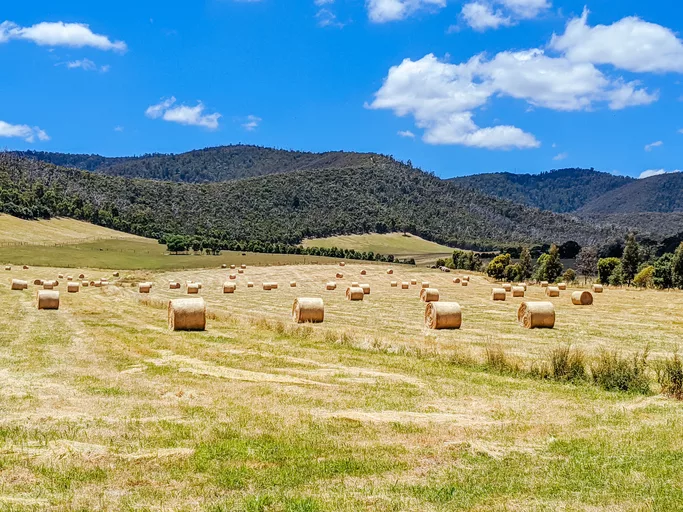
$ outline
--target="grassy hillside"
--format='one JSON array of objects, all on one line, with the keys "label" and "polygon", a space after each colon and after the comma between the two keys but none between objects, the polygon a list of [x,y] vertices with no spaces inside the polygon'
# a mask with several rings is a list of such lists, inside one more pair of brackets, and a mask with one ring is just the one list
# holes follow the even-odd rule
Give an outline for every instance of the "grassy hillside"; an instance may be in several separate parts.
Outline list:
[{"label": "grassy hillside", "polygon": [[633,179],[587,169],[562,169],[538,174],[523,174],[501,173],[482,174],[455,178],[451,180],[461,185],[473,188],[492,196],[517,202],[542,209],[563,213],[576,211],[588,203],[609,191],[623,186],[634,181]]},{"label": "grassy hillside", "polygon": [[292,172],[223,183],[185,184],[119,178],[68,169],[5,154],[0,156],[0,210],[20,216],[63,215],[82,219],[130,232],[153,237],[163,233],[198,234],[242,240],[258,240],[297,243],[305,238],[357,233],[407,230],[424,238],[453,245],[477,244],[486,245],[516,242],[559,242],[574,240],[582,244],[595,243],[614,235],[614,230],[584,223],[576,219],[530,208],[489,197],[395,162],[368,167]]},{"label": "grassy hillside", "polygon": [[310,247],[336,247],[344,249],[355,249],[362,252],[367,252],[371,251],[377,254],[393,255],[402,259],[414,257],[418,264],[429,262],[433,263],[438,257],[448,257],[452,255],[453,249],[443,245],[428,241],[414,235],[399,233],[391,233],[389,234],[372,234],[339,236],[326,238],[307,239],[303,241],[302,245]]},{"label": "grassy hillside", "polygon": [[[491,303],[489,282],[475,275],[468,288],[454,287],[447,275],[422,269],[403,270],[392,279],[431,281],[447,301],[459,301],[463,308],[462,330],[425,333],[417,288],[403,291],[390,288],[382,268],[365,276],[374,291],[360,303],[346,302],[342,285],[334,293],[321,291],[335,270],[318,266],[248,269],[244,279],[298,281],[298,287],[267,291],[244,288],[242,280],[234,297],[221,294],[224,271],[180,272],[138,276],[157,283],[149,297],[140,298],[130,287],[87,288],[76,294],[62,294],[59,311],[37,311],[33,291],[11,292],[5,281],[0,283],[0,349],[2,397],[1,501],[5,510],[173,510],[307,512],[498,511],[577,511],[678,510],[683,502],[680,428],[683,404],[660,396],[654,383],[651,396],[605,391],[598,386],[532,378],[514,371],[515,363],[524,368],[550,361],[551,350],[573,340],[592,362],[606,349],[629,354],[651,343],[654,359],[669,353],[682,328],[683,293],[610,289],[589,308],[572,307],[566,294],[556,300],[556,329],[527,331],[517,325],[515,313],[521,299]],[[207,332],[168,332],[166,320],[168,299],[187,295],[166,289],[169,280],[201,280],[209,310]],[[291,302],[298,295],[325,297],[325,324],[299,327],[290,322]],[[485,356],[493,338],[507,351],[507,367]],[[49,278],[60,268],[30,269],[31,277]],[[547,300],[540,288],[529,287],[530,300]],[[363,267],[348,265],[346,285]],[[21,269],[4,277],[26,277]],[[98,272],[84,269],[87,276],[100,277]]]},{"label": "grassy hillside", "polygon": [[58,153],[34,152],[16,153],[19,155],[60,166],[71,167],[116,176],[194,183],[225,181],[302,170],[370,166],[378,162],[386,162],[391,159],[376,154],[345,152],[313,153],[283,150],[244,145],[235,145],[202,149],[180,154],[154,154],[137,157],[109,158],[96,155],[74,155]]}]

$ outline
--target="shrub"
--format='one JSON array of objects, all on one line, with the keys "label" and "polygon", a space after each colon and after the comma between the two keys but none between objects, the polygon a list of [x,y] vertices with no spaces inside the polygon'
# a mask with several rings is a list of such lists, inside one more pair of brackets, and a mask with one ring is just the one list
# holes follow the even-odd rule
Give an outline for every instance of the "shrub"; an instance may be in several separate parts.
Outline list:
[{"label": "shrub", "polygon": [[495,257],[489,264],[486,271],[487,275],[497,280],[502,280],[505,276],[505,269],[510,263],[511,258],[509,254],[502,254]]},{"label": "shrub", "polygon": [[485,367],[489,370],[504,374],[513,374],[521,372],[520,364],[509,359],[502,346],[495,344],[486,345],[485,354],[486,360]]},{"label": "shrub", "polygon": [[634,277],[633,282],[634,285],[641,288],[652,288],[654,285],[654,276],[655,268],[652,266],[648,266],[644,268]]},{"label": "shrub", "polygon": [[683,400],[683,362],[679,357],[678,353],[674,353],[673,358],[658,362],[656,369],[658,382],[661,386],[662,393],[671,396],[676,399]]},{"label": "shrub", "polygon": [[635,353],[631,358],[623,357],[617,352],[602,352],[598,359],[591,366],[591,375],[594,383],[607,391],[623,391],[635,393],[646,394],[650,392],[649,380],[646,375],[647,363],[647,358],[649,354],[649,346],[641,353]]},{"label": "shrub", "polygon": [[598,272],[599,282],[603,284],[609,284],[609,279],[616,267],[621,263],[620,259],[615,257],[609,258],[603,258],[598,261]]},{"label": "shrub", "polygon": [[623,268],[621,264],[618,264],[614,269],[608,280],[609,284],[613,286],[620,286],[624,284],[626,279],[624,273]]},{"label": "shrub", "polygon": [[587,376],[585,358],[584,352],[577,350],[572,350],[570,346],[558,347],[552,350],[550,356],[550,368],[551,376],[554,380],[574,382],[586,380]]},{"label": "shrub", "polygon": [[577,278],[576,272],[572,269],[570,268],[565,271],[563,275],[563,281],[568,283],[572,283],[576,281],[576,276]]}]

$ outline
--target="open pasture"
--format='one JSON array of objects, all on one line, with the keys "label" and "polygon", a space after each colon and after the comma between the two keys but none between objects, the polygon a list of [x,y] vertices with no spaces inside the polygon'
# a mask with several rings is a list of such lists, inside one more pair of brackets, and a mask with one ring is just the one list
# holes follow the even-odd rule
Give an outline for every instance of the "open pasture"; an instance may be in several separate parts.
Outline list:
[{"label": "open pasture", "polygon": [[[108,276],[115,284],[68,294],[60,281],[61,305],[58,311],[37,311],[33,284],[27,291],[9,291],[10,278],[55,278],[64,268],[16,268],[0,275],[0,438],[0,507],[9,510],[54,510],[367,511],[525,510],[678,510],[683,502],[682,404],[659,395],[641,396],[603,391],[599,388],[501,375],[458,363],[453,355],[465,350],[479,356],[487,343],[498,343],[522,359],[544,358],[551,347],[570,342],[591,354],[603,348],[639,351],[649,342],[656,358],[680,344],[683,294],[609,289],[589,307],[571,306],[570,289],[553,299],[558,319],[554,330],[524,330],[515,321],[520,298],[494,304],[490,299],[491,282],[473,275],[467,288],[450,282],[458,274],[394,266],[394,275],[385,274],[386,266],[347,264],[344,268],[329,266],[249,267],[237,277],[235,294],[221,294],[231,269],[160,272],[122,271],[118,281],[109,272],[80,269],[89,280]],[[209,308],[206,332],[172,332],[167,329],[166,306],[169,297],[186,297],[184,281],[200,281]],[[462,329],[433,332],[423,328],[424,304],[418,299],[420,284],[405,290],[390,287],[390,281],[427,281],[440,292],[441,301],[456,300],[463,308]],[[289,317],[294,297],[324,297],[325,323],[295,326]],[[346,302],[343,292],[352,281],[371,284],[371,293],[360,302]],[[140,296],[132,283],[153,281],[152,293]],[[539,288],[529,287],[526,300],[548,300]],[[262,291],[263,281],[278,282],[278,290]],[[183,283],[181,290],[168,290],[171,279]],[[327,292],[324,283],[337,280],[337,290]]]}]

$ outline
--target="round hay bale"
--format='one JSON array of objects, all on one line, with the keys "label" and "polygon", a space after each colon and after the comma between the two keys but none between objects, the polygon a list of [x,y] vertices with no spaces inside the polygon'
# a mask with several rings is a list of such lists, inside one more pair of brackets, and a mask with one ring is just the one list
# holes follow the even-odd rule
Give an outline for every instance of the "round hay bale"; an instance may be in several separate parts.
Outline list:
[{"label": "round hay bale", "polygon": [[322,323],[324,320],[324,303],[322,298],[298,298],[294,300],[292,308],[292,318],[295,323]]},{"label": "round hay bale", "polygon": [[223,293],[226,294],[231,294],[235,292],[236,290],[236,284],[234,283],[229,282],[225,282],[223,286]]},{"label": "round hay bale", "polygon": [[367,271],[365,270],[361,270],[360,274],[363,275],[367,275]]},{"label": "round hay bale", "polygon": [[346,299],[350,301],[362,301],[365,295],[363,289],[359,287],[349,287],[346,291]]},{"label": "round hay bale", "polygon": [[267,282],[264,282],[262,285],[263,290],[266,291],[270,291],[272,288],[271,283]]},{"label": "round hay bale", "polygon": [[222,264],[221,267],[221,269],[225,269],[227,268],[227,264]]},{"label": "round hay bale", "polygon": [[43,281],[43,285],[42,285],[44,290],[50,290],[54,289],[56,285],[55,282],[56,281]]},{"label": "round hay bale", "polygon": [[36,279],[33,284],[36,286],[42,286],[44,283],[44,281],[40,279]]},{"label": "round hay bale", "polygon": [[548,281],[541,281],[540,286],[544,288],[547,288],[549,285]]},{"label": "round hay bale", "polygon": [[370,284],[360,284],[360,286],[359,287],[364,291],[362,292],[366,295],[369,295],[370,293]]},{"label": "round hay bale", "polygon": [[603,293],[603,289],[604,289],[603,285],[599,284],[594,284],[592,287],[593,292],[596,293]]},{"label": "round hay bale", "polygon": [[578,305],[587,306],[593,304],[593,295],[588,291],[576,291],[572,293],[572,301],[573,305]]},{"label": "round hay bale", "polygon": [[[144,283],[139,283],[138,288],[139,293],[149,294],[151,290],[152,286],[152,283],[148,282],[142,282]],[[95,286],[100,287],[102,283],[100,283],[95,282]]]},{"label": "round hay bale", "polygon": [[343,279],[344,276],[343,273],[338,272],[335,277],[338,279]]},{"label": "round hay bale", "polygon": [[67,281],[73,281],[73,277],[71,276],[67,276]]},{"label": "round hay bale", "polygon": [[64,275],[60,273],[59,275],[58,273],[58,279],[63,279],[64,277]]},{"label": "round hay bale", "polygon": [[244,270],[248,267],[247,266],[246,264],[242,264],[240,268],[243,270]]},{"label": "round hay bale", "polygon": [[506,291],[502,288],[493,288],[492,291],[492,295],[491,297],[493,301],[505,301],[506,299]]},{"label": "round hay bale", "polygon": [[527,283],[523,282],[519,283],[518,283],[517,287],[518,286],[523,288],[525,292],[527,291],[527,287],[528,287]]},{"label": "round hay bale", "polygon": [[390,285],[392,288],[396,288],[398,285],[397,281],[391,281]]},{"label": "round hay bale", "polygon": [[67,292],[70,293],[78,293],[80,290],[80,286],[78,282],[71,282],[67,284]]},{"label": "round hay bale", "polygon": [[118,277],[116,278],[120,277],[120,272],[116,271],[118,272],[114,272],[113,275],[112,273],[113,277]]},{"label": "round hay bale", "polygon": [[81,283],[81,287],[89,287],[89,282],[87,281],[82,281]]},{"label": "round hay bale", "polygon": [[511,288],[512,296],[513,297],[524,297],[525,295],[525,291],[524,287],[519,286],[515,286]]},{"label": "round hay bale", "polygon": [[229,275],[229,279],[231,280],[235,280],[237,279],[237,275],[232,273]]},{"label": "round hay bale", "polygon": [[170,282],[169,285],[169,289],[179,289],[181,288],[181,284],[178,282]]},{"label": "round hay bale", "polygon": [[358,287],[361,285],[357,282],[352,282],[350,286],[353,287]]},{"label": "round hay bale", "polygon": [[336,286],[337,286],[335,282],[328,282],[326,285],[326,290],[330,291],[335,290],[336,290]]},{"label": "round hay bale", "polygon": [[421,284],[421,288],[424,289],[430,288],[430,283],[428,282],[422,282]]},{"label": "round hay bale", "polygon": [[91,287],[95,287],[96,286],[96,282],[94,281],[90,281],[90,285]]},{"label": "round hay bale", "polygon": [[82,280],[83,278],[84,280],[85,276],[82,272],[81,274],[79,274],[78,278]]},{"label": "round hay bale", "polygon": [[201,331],[205,330],[206,324],[206,306],[203,298],[195,299],[174,299],[169,301],[168,308],[168,319],[169,329],[175,331]]},{"label": "round hay bale", "polygon": [[462,322],[462,316],[460,304],[453,302],[429,302],[426,306],[424,319],[426,327],[430,329],[460,329]]},{"label": "round hay bale", "polygon": [[405,290],[410,288],[410,283],[408,282],[402,282],[401,287],[401,288]]},{"label": "round hay bale", "polygon": [[40,290],[37,293],[37,301],[39,310],[58,310],[60,300],[58,291]]},{"label": "round hay bale", "polygon": [[427,303],[432,302],[439,302],[439,291],[434,288],[423,288],[420,292],[420,300]]},{"label": "round hay bale", "polygon": [[462,280],[461,284],[463,287],[467,287],[469,283],[469,281]]},{"label": "round hay bale", "polygon": [[236,267],[236,265],[232,264],[230,265],[230,269],[234,270]]},{"label": "round hay bale", "polygon": [[546,289],[546,295],[549,297],[559,297],[560,295],[560,290],[558,287],[548,286]]},{"label": "round hay bale", "polygon": [[200,290],[201,285],[198,283],[189,283],[187,286],[187,294],[198,294]]},{"label": "round hay bale", "polygon": [[29,268],[29,266],[25,265],[23,266],[23,270],[28,270]]},{"label": "round hay bale", "polygon": [[462,279],[455,277],[457,278],[453,278],[452,282],[455,284],[460,284],[461,280]]},{"label": "round hay bale", "polygon": [[567,284],[565,283],[558,283],[557,286],[558,289],[559,287],[559,290],[564,291],[562,290],[567,290]]},{"label": "round hay bale", "polygon": [[417,285],[417,280],[415,279],[411,279],[410,284],[413,285]]},{"label": "round hay bale", "polygon": [[392,275],[394,273],[393,269],[389,269],[385,272],[389,275]]},{"label": "round hay bale", "polygon": [[238,269],[238,274],[244,274],[244,269],[240,269],[242,268]]},{"label": "round hay bale", "polygon": [[24,290],[28,289],[28,282],[24,280],[14,279],[12,279],[11,284],[11,290]]},{"label": "round hay bale", "polygon": [[295,288],[297,285],[296,281],[290,281],[290,286],[291,288]]},{"label": "round hay bale", "polygon": [[549,302],[523,302],[518,309],[518,322],[524,327],[529,329],[538,328],[553,328],[555,323],[555,309],[553,303]]},{"label": "round hay bale", "polygon": [[512,291],[512,287],[511,283],[503,283],[501,287],[508,293]]},{"label": "round hay bale", "polygon": [[272,282],[270,283],[271,289],[275,290],[278,289],[278,283],[276,282]]},{"label": "round hay bale", "polygon": [[470,276],[463,276],[462,279],[464,281],[469,282],[470,280]]},{"label": "round hay bale", "polygon": [[341,261],[343,262],[339,262],[339,266],[342,267],[346,266],[345,265],[345,262]]},{"label": "round hay bale", "polygon": [[248,288],[252,288],[254,287],[254,283],[252,282],[248,282],[247,285]]},{"label": "round hay bale", "polygon": [[5,266],[5,271],[11,271],[12,267],[10,266]]}]

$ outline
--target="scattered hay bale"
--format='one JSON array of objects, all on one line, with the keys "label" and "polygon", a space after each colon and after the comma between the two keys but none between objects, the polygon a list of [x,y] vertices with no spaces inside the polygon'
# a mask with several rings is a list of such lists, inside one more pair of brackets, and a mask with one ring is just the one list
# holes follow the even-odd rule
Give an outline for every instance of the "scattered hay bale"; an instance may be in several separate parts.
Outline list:
[{"label": "scattered hay bale", "polygon": [[345,265],[345,262],[341,261],[343,262],[339,262],[339,266],[342,267],[346,266]]},{"label": "scattered hay bale", "polygon": [[330,291],[335,290],[337,286],[335,282],[328,282],[326,285],[326,290]]},{"label": "scattered hay bale", "polygon": [[206,305],[203,298],[196,299],[176,299],[169,301],[168,308],[168,319],[169,329],[175,331],[201,331],[205,330],[206,324]]},{"label": "scattered hay bale", "polygon": [[362,292],[366,295],[369,295],[370,293],[370,284],[360,284],[360,286],[359,287],[364,291]]},{"label": "scattered hay bale", "polygon": [[43,285],[42,285],[44,290],[51,290],[55,288],[56,286],[55,281],[43,281]]},{"label": "scattered hay bale", "polygon": [[455,284],[460,284],[461,280],[462,279],[455,277],[457,278],[453,278],[452,282]]},{"label": "scattered hay bale", "polygon": [[426,289],[430,287],[430,283],[428,282],[422,282],[421,284],[421,288],[424,289]]},{"label": "scattered hay bale", "polygon": [[270,283],[271,289],[275,290],[278,289],[278,283],[276,282],[272,282]]},{"label": "scattered hay bale", "polygon": [[540,286],[544,288],[547,288],[549,286],[549,282],[547,281],[541,281]]},{"label": "scattered hay bale", "polygon": [[511,283],[503,283],[501,287],[508,293],[512,291],[512,287]]},{"label": "scattered hay bale", "polygon": [[335,277],[338,279],[343,279],[344,276],[343,273],[338,272]]},{"label": "scattered hay bale", "polygon": [[410,283],[408,282],[402,282],[401,287],[401,288],[405,290],[410,288]]},{"label": "scattered hay bale", "polygon": [[170,282],[169,285],[169,289],[179,289],[181,288],[181,284],[178,282]]},{"label": "scattered hay bale", "polygon": [[262,285],[262,287],[264,291],[268,291],[272,290],[272,288],[271,283],[267,282],[264,282]]},{"label": "scattered hay bale", "polygon": [[294,300],[292,308],[292,318],[295,323],[322,323],[324,320],[324,303],[322,298],[298,298]]},{"label": "scattered hay bale", "polygon": [[245,264],[241,264],[240,268],[243,270],[245,270],[247,267],[247,265]]},{"label": "scattered hay bale", "polygon": [[70,293],[78,293],[80,290],[80,286],[78,282],[69,282],[67,285],[67,292]]},{"label": "scattered hay bale", "polygon": [[362,301],[365,295],[363,289],[359,287],[349,287],[346,291],[346,299],[350,301]]},{"label": "scattered hay bale", "polygon": [[89,282],[87,281],[82,281],[81,283],[81,287],[89,287]]},{"label": "scattered hay bale", "polygon": [[463,276],[462,279],[464,281],[469,282],[470,280],[470,276]]},{"label": "scattered hay bale", "polygon": [[505,301],[506,299],[506,293],[505,289],[501,288],[493,288],[492,291],[492,295],[491,297],[493,301]]},{"label": "scattered hay bale", "polygon": [[221,267],[221,269],[225,269],[227,268],[227,264],[222,264]]},{"label": "scattered hay bale", "polygon": [[113,277],[118,277],[116,278],[120,277],[120,273],[118,271],[113,273]]},{"label": "scattered hay bale", "polygon": [[12,279],[11,284],[11,290],[19,290],[19,291],[28,289],[28,282],[24,280],[14,279]]},{"label": "scattered hay bale", "polygon": [[420,300],[427,303],[432,302],[439,302],[439,291],[434,288],[423,288],[420,292]]},{"label": "scattered hay bale", "polygon": [[398,286],[398,282],[396,281],[391,281],[390,285],[392,288],[396,288]]},{"label": "scattered hay bale", "polygon": [[230,269],[234,270],[236,267],[236,265],[232,264],[230,265]]},{"label": "scattered hay bale", "polygon": [[514,297],[524,297],[525,295],[525,288],[520,286],[515,286],[511,288],[513,298]]},{"label": "scattered hay bale", "polygon": [[[152,283],[148,282],[142,282],[144,283],[139,283],[138,288],[139,293],[149,294],[151,290],[152,286]],[[95,286],[100,287],[102,283],[100,283],[95,282]]]},{"label": "scattered hay bale", "polygon": [[603,293],[603,289],[604,289],[603,285],[599,284],[593,284],[592,289],[594,293]]},{"label": "scattered hay bale", "polygon": [[410,284],[413,285],[417,285],[417,280],[415,279],[411,279]]},{"label": "scattered hay bale", "polygon": [[71,276],[67,276],[67,281],[70,282],[68,281],[73,281],[73,277]]},{"label": "scattered hay bale", "polygon": [[565,283],[558,283],[557,286],[558,289],[562,291],[567,290],[567,284]]},{"label": "scattered hay bale", "polygon": [[549,297],[559,297],[560,295],[560,290],[558,287],[554,286],[548,286],[546,289],[546,295]]},{"label": "scattered hay bale", "polygon": [[294,288],[298,286],[297,285],[296,281],[290,281],[290,287]]},{"label": "scattered hay bale", "polygon": [[187,294],[198,294],[200,290],[201,285],[198,283],[189,283],[187,286]]},{"label": "scattered hay bale", "polygon": [[353,287],[358,287],[361,285],[357,282],[352,282],[350,286]]},{"label": "scattered hay bale", "polygon": [[81,274],[79,274],[78,278],[82,280],[83,278],[84,280],[85,276],[82,272]]},{"label": "scattered hay bale", "polygon": [[574,291],[571,298],[573,305],[578,305],[587,306],[593,304],[593,295],[588,291]]},{"label": "scattered hay bale", "polygon": [[426,327],[430,329],[460,329],[462,322],[462,317],[461,308],[458,303],[450,302],[429,302],[426,307],[424,318]]},{"label": "scattered hay bale", "polygon": [[5,271],[11,271],[12,267],[10,266],[5,266]]},{"label": "scattered hay bale", "polygon": [[469,283],[469,281],[462,280],[461,284],[463,287],[467,287]]},{"label": "scattered hay bale", "polygon": [[36,286],[42,286],[44,282],[44,281],[40,279],[37,279],[32,283]]},{"label": "scattered hay bale", "polygon": [[361,270],[360,274],[364,276],[365,275],[367,275],[367,271],[365,270]]},{"label": "scattered hay bale", "polygon": [[234,283],[229,282],[225,282],[223,286],[223,293],[226,294],[231,294],[235,292],[236,288],[236,284]]},{"label": "scattered hay bale", "polygon": [[392,275],[394,273],[393,269],[389,269],[385,272],[389,275]]},{"label": "scattered hay bale", "polygon": [[553,303],[549,302],[523,302],[520,306],[518,312],[518,322],[524,327],[529,329],[538,328],[553,328],[555,323],[555,309]]},{"label": "scattered hay bale", "polygon": [[229,275],[229,279],[231,280],[235,280],[237,279],[237,275],[232,273]]},{"label": "scattered hay bale", "polygon": [[252,282],[248,282],[247,285],[248,288],[252,288],[254,287],[254,283]]},{"label": "scattered hay bale", "polygon": [[58,275],[58,279],[63,279],[64,277],[64,275],[60,273]]},{"label": "scattered hay bale", "polygon": [[59,295],[59,291],[39,290],[37,293],[37,306],[39,310],[58,310],[60,301]]},{"label": "scattered hay bale", "polygon": [[[98,281],[95,281],[93,284],[94,287],[102,287],[102,282]],[[143,293],[149,293],[149,291],[145,292],[140,292]],[[151,290],[151,287],[150,288]]]},{"label": "scattered hay bale", "polygon": [[23,266],[23,270],[28,270],[29,268],[29,266],[25,265]]},{"label": "scattered hay bale", "polygon": [[89,283],[91,287],[94,287],[96,285],[95,281],[90,281]]},{"label": "scattered hay bale", "polygon": [[527,291],[527,287],[528,287],[527,283],[523,282],[519,283],[518,283],[517,287],[518,286],[523,288],[525,292]]},{"label": "scattered hay bale", "polygon": [[238,274],[244,274],[244,269],[240,269],[242,268],[238,269]]}]

